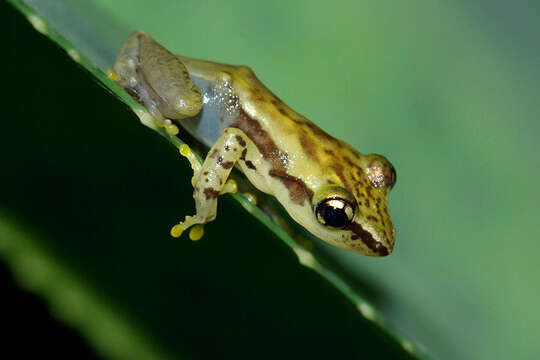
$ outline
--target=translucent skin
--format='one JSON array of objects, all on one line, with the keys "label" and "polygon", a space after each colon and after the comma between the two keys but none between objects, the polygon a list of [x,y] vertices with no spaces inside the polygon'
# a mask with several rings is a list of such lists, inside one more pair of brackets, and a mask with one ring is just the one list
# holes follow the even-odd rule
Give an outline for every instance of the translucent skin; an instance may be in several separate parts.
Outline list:
[{"label": "translucent skin", "polygon": [[[196,173],[193,181],[198,213],[181,223],[181,228],[210,221],[215,217],[216,199],[205,199],[201,191],[219,193],[231,170],[223,167],[224,159],[240,169],[258,189],[276,197],[293,219],[319,238],[336,246],[371,256],[385,256],[393,251],[395,232],[388,210],[387,197],[396,180],[394,168],[386,158],[377,154],[362,155],[347,144],[329,135],[307,119],[290,108],[265,87],[248,67],[220,64],[173,55],[143,32],[137,31],[125,42],[114,66],[121,84],[148,108],[154,117],[165,124],[178,124],[210,148],[204,167],[216,185],[210,188],[205,186],[207,177]],[[322,223],[316,212],[317,206],[327,198],[342,198],[352,205],[351,220],[344,226],[337,228]],[[197,201],[197,190],[201,193]]]}]

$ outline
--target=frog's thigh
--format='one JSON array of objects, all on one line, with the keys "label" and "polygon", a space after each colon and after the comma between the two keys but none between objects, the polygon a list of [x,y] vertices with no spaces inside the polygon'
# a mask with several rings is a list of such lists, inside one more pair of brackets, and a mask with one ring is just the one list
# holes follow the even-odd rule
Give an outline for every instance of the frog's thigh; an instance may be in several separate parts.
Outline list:
[{"label": "frog's thigh", "polygon": [[216,216],[217,206],[217,197],[222,191],[233,167],[237,161],[244,158],[249,147],[254,146],[250,139],[240,129],[232,128],[227,128],[221,134],[216,142],[210,150],[202,166],[195,175],[192,182],[194,189],[194,196],[196,207],[196,214],[193,216],[187,216],[184,221],[172,228],[171,234],[176,237],[180,236],[182,232],[191,226],[197,224],[203,224],[214,220]]}]

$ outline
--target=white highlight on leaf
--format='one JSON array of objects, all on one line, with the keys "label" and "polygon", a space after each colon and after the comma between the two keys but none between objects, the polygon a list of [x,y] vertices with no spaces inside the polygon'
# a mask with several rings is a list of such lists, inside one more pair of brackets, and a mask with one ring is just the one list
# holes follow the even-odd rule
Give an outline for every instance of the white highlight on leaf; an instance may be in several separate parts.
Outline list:
[{"label": "white highlight on leaf", "polygon": [[413,354],[415,349],[414,350],[414,345],[409,341],[405,339],[402,339],[401,342],[401,344],[404,350],[406,350],[408,353]]},{"label": "white highlight on leaf", "polygon": [[366,319],[373,321],[375,321],[376,317],[376,312],[374,308],[369,304],[365,302],[361,302],[363,303],[358,304],[357,308]]},{"label": "white highlight on leaf", "polygon": [[316,263],[315,259],[311,253],[301,248],[295,247],[293,249],[298,257],[300,263],[305,266],[312,268],[314,267]]},{"label": "white highlight on leaf", "polygon": [[47,32],[47,24],[39,17],[35,15],[31,15],[27,17],[28,20],[39,33],[46,34]]},{"label": "white highlight on leaf", "polygon": [[153,118],[146,110],[140,109],[134,109],[135,114],[138,116],[142,124],[155,130],[157,130],[158,129],[154,122]]},{"label": "white highlight on leaf", "polygon": [[76,50],[74,49],[69,49],[67,52],[70,57],[76,62],[79,63],[81,59],[80,53]]}]

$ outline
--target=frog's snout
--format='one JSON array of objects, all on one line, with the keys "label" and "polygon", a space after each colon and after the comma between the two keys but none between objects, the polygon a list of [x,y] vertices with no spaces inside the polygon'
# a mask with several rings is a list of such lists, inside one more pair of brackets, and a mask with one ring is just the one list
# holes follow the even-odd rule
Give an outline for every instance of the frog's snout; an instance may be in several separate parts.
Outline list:
[{"label": "frog's snout", "polygon": [[368,246],[373,253],[374,254],[371,256],[376,256],[381,257],[390,255],[393,251],[393,243],[392,243],[385,241],[379,241],[372,247]]},{"label": "frog's snout", "polygon": [[386,256],[391,254],[392,253],[394,248],[393,243],[388,243],[390,244],[383,245],[386,250],[386,253],[383,255],[381,256]]},{"label": "frog's snout", "polygon": [[388,255],[392,253],[394,249],[395,237],[396,233],[395,228],[392,227],[389,234],[386,236],[381,236],[380,239],[379,244],[386,249],[386,253],[384,254],[378,255],[380,256],[384,256]]},{"label": "frog's snout", "polygon": [[354,242],[361,242],[363,246],[362,247],[366,255],[378,257],[381,256],[386,256],[392,253],[394,244],[395,230],[393,227],[391,233],[387,235],[383,232],[363,226],[357,222],[352,222],[344,228],[350,232],[350,239]]}]

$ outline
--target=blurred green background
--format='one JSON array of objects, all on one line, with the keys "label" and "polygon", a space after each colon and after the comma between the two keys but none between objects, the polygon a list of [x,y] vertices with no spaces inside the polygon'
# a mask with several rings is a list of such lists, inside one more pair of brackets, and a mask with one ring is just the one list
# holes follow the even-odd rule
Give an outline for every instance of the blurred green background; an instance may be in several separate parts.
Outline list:
[{"label": "blurred green background", "polygon": [[[141,28],[173,50],[184,55],[251,66],[262,81],[290,106],[364,153],[386,154],[398,171],[398,182],[390,197],[390,208],[398,233],[395,251],[389,258],[375,259],[329,248],[338,263],[355,274],[390,325],[436,358],[527,359],[539,353],[539,216],[540,192],[536,185],[540,167],[536,149],[540,133],[540,4],[536,1],[336,1],[255,2],[249,1],[152,1],[94,1],[103,16],[95,25],[94,41],[104,46],[94,59],[104,67],[130,30]],[[221,201],[218,219],[206,228],[208,236],[199,243],[169,240],[167,233],[170,224],[192,209],[188,166],[168,143],[137,123],[136,118],[66,57],[2,4],[8,44],[2,64],[7,71],[2,82],[4,118],[1,129],[0,238],[9,249],[9,239],[36,239],[17,242],[18,251],[3,251],[4,261],[15,270],[16,253],[43,251],[72,272],[78,283],[94,290],[150,343],[145,348],[193,358],[299,356],[353,358],[400,356],[398,347],[375,327],[366,322],[338,292],[310,270],[298,266],[293,253],[246,214],[237,220],[243,210],[227,197]],[[93,27],[73,17],[65,21]],[[78,1],[65,1],[77,8]]]}]

